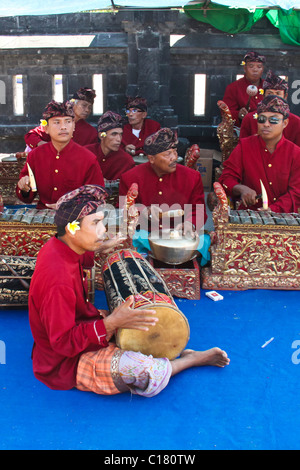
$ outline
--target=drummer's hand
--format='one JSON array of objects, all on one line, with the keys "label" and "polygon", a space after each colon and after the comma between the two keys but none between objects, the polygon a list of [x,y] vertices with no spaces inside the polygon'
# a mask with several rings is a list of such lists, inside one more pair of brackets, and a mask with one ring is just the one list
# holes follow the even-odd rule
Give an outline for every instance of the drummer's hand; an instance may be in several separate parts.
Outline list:
[{"label": "drummer's hand", "polygon": [[111,238],[108,238],[104,240],[99,249],[97,252],[103,254],[107,254],[112,251],[119,245],[124,241],[126,240],[126,236],[120,232]]},{"label": "drummer's hand", "polygon": [[140,310],[138,309],[132,309],[131,307],[133,303],[134,297],[130,296],[127,301],[119,306],[107,317],[103,320],[108,336],[112,334],[117,328],[135,329],[143,331],[148,331],[150,327],[155,325],[158,320],[155,310],[147,309]]},{"label": "drummer's hand", "polygon": [[30,183],[29,176],[25,175],[27,176],[22,177],[18,182],[18,185],[19,189],[25,193],[26,193],[30,192],[31,188]]},{"label": "drummer's hand", "polygon": [[195,238],[196,236],[196,232],[192,223],[188,221],[183,222],[185,223],[181,223],[176,226],[175,229],[176,230],[181,234],[185,236],[187,236],[191,238]]}]

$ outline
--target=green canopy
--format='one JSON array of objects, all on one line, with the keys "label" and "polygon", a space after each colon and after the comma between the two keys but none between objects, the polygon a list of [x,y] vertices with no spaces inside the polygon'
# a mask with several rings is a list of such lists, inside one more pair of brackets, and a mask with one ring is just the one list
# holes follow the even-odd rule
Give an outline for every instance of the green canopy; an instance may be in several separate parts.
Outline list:
[{"label": "green canopy", "polygon": [[207,1],[194,4],[185,5],[184,10],[187,15],[199,21],[209,24],[219,30],[231,34],[235,34],[243,32],[250,31],[254,24],[263,17],[266,16],[273,25],[279,29],[281,39],[283,43],[293,45],[300,46],[300,11],[291,9],[287,11],[280,8],[276,9],[272,8],[259,7],[251,8],[234,8]]}]

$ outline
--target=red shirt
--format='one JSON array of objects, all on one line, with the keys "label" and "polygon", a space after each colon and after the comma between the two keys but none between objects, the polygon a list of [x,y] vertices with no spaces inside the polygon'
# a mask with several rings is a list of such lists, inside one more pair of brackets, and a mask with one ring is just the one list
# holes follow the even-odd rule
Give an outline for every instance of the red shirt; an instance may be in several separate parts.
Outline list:
[{"label": "red shirt", "polygon": [[[96,184],[104,187],[104,179],[100,167],[94,154],[71,140],[61,152],[57,151],[51,142],[43,145],[30,152],[27,159],[35,177],[39,197],[39,201],[37,205],[37,209],[44,209],[46,203],[55,203],[62,196],[68,192],[78,188],[85,184]],[[29,195],[25,198],[17,185],[16,191],[17,197],[25,203],[31,203],[37,193],[30,191]],[[20,178],[29,174],[26,162],[20,174]]]},{"label": "red shirt", "polygon": [[[53,237],[42,247],[37,258],[36,267],[31,282],[29,294],[29,320],[34,342],[32,355],[34,376],[52,389],[68,390],[76,385],[76,377],[78,361],[82,353],[102,348],[107,346],[105,326],[96,307],[87,301],[87,291],[80,263],[80,257],[63,242]],[[100,345],[94,328],[101,339]]]},{"label": "red shirt", "polygon": [[[246,91],[248,86],[252,84],[244,76],[242,78],[233,82],[226,87],[224,95],[223,100],[228,106],[230,110],[232,117],[235,121],[235,126],[240,126],[241,123],[238,117],[239,110],[247,105],[249,97]],[[260,84],[258,88],[258,92],[255,96],[250,98],[249,112],[256,111],[257,105],[261,102],[264,97],[264,95],[260,93],[261,88],[262,90],[264,80],[260,79]]]},{"label": "red shirt", "polygon": [[135,155],[139,155],[140,153],[144,154],[143,147],[145,139],[150,135],[156,132],[161,128],[160,124],[156,121],[146,118],[143,123],[143,125],[138,138],[132,132],[132,127],[128,122],[123,128],[122,146],[124,149],[127,145],[132,144],[136,147],[136,151]]},{"label": "red shirt", "polygon": [[[98,142],[98,133],[96,129],[90,124],[84,120],[81,119],[75,123],[75,129],[73,135],[73,141],[83,146],[97,142]],[[25,142],[27,146],[33,149],[37,147],[40,141],[50,142],[51,140],[50,136],[44,130],[42,126],[39,126],[30,130],[24,137]]]},{"label": "red shirt", "polygon": [[102,150],[100,142],[96,144],[89,145],[85,147],[95,154],[100,165],[104,178],[108,180],[115,180],[120,178],[121,174],[127,171],[135,166],[135,163],[131,155],[120,148],[118,151],[112,151],[105,155]]},{"label": "red shirt", "polygon": [[[183,210],[186,203],[192,205],[192,212],[186,216],[186,220],[190,220],[197,227],[200,221],[204,225],[206,221],[207,217],[205,206],[203,187],[201,176],[199,172],[179,164],[177,164],[175,172],[158,177],[152,168],[150,162],[138,165],[138,166],[122,175],[120,181],[119,192],[120,196],[125,196],[132,183],[138,183],[138,194],[136,202],[148,207],[152,204],[166,204],[170,206],[178,203]],[[197,212],[198,214],[198,224],[197,221]]]},{"label": "red shirt", "polygon": [[[290,113],[289,118],[289,122],[287,126],[283,129],[283,134],[287,140],[289,140],[295,144],[300,147],[300,117],[294,114]],[[240,132],[240,138],[247,137],[251,135],[257,134],[257,121],[254,117],[255,112],[251,112],[246,115],[243,120],[241,125]]]},{"label": "red shirt", "polygon": [[[270,153],[267,149],[264,140],[259,136],[256,135],[241,139],[239,143],[230,156],[224,163],[224,167],[219,181],[224,187],[227,194],[232,197],[232,188],[239,183],[247,186],[256,191],[257,195],[261,194],[260,178],[262,180],[268,196],[269,206],[272,211],[280,213],[284,213],[297,212],[300,205],[300,148],[283,137],[278,143],[274,152]],[[261,198],[256,205],[248,208],[255,209],[262,206]],[[242,204],[239,208],[245,208]]]}]

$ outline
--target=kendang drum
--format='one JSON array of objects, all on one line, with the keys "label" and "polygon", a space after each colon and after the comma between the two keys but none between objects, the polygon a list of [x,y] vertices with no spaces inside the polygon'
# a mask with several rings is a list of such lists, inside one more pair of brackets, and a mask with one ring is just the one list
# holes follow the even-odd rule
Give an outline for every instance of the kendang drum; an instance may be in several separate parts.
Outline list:
[{"label": "kendang drum", "polygon": [[152,266],[138,253],[130,249],[122,249],[109,256],[103,265],[102,272],[105,292],[110,312],[127,300],[129,296],[134,295],[133,309],[151,309],[156,311],[159,321],[147,331],[143,331],[131,329],[118,329],[116,336],[117,346],[124,350],[131,350],[155,357],[166,357],[171,360],[179,356],[188,343],[190,332],[188,321],[184,314],[177,307],[164,281]]}]

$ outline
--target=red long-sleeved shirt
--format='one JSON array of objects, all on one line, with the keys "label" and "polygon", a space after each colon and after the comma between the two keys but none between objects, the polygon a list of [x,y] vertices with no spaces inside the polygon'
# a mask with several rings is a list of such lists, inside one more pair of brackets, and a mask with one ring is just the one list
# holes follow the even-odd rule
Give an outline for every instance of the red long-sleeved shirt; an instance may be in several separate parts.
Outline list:
[{"label": "red long-sleeved shirt", "polygon": [[[232,117],[235,121],[235,126],[240,126],[241,123],[238,116],[240,109],[246,106],[248,102],[249,96],[246,91],[248,86],[252,84],[244,76],[242,78],[231,83],[226,87],[224,96],[222,100],[226,103],[230,110]],[[261,102],[265,95],[260,93],[260,90],[262,90],[264,80],[261,79],[260,84],[258,88],[258,93],[253,97],[251,97],[249,107],[249,112],[256,111],[257,105]]]},{"label": "red long-sleeved shirt", "polygon": [[[297,212],[300,205],[300,148],[283,137],[278,143],[274,152],[270,153],[267,149],[264,141],[259,135],[256,135],[241,139],[239,143],[230,156],[224,163],[224,167],[219,182],[223,185],[226,192],[231,197],[233,188],[236,184],[242,184],[247,186],[256,191],[257,195],[261,194],[260,178],[261,179],[267,192],[270,209],[275,212],[284,213]],[[261,198],[256,205],[249,208],[254,210],[262,206]],[[246,208],[241,204],[240,209]]]},{"label": "red long-sleeved shirt", "polygon": [[[105,325],[96,307],[88,302],[86,283],[83,278],[80,260],[80,256],[72,250],[63,242],[53,236],[41,249],[38,256],[36,266],[31,282],[29,294],[29,320],[34,342],[32,354],[34,376],[52,389],[68,390],[76,386],[76,377],[78,362],[82,353],[102,348],[107,346]],[[101,338],[100,345],[97,335]]]},{"label": "red long-sleeved shirt", "polygon": [[126,152],[121,148],[117,151],[111,151],[105,156],[101,148],[101,143],[96,144],[89,145],[85,147],[96,155],[98,161],[100,165],[104,178],[108,180],[115,180],[120,178],[121,174],[127,171],[135,166],[135,162],[130,154]]},{"label": "red long-sleeved shirt", "polygon": [[[97,129],[87,122],[82,119],[75,123],[75,129],[73,135],[73,141],[78,144],[84,146],[94,143],[98,142],[98,134]],[[32,149],[36,148],[41,141],[50,142],[51,138],[44,130],[42,126],[39,126],[30,130],[24,137],[26,145]]]},{"label": "red long-sleeved shirt", "polygon": [[156,175],[149,162],[147,162],[136,167],[128,171],[121,176],[119,190],[120,196],[125,196],[132,183],[138,183],[138,195],[136,199],[136,203],[140,203],[149,208],[153,204],[160,205],[165,204],[169,206],[177,204],[184,210],[184,205],[191,205],[191,212],[185,215],[186,219],[193,223],[197,228],[201,222],[204,225],[207,219],[202,181],[200,173],[193,169],[177,164],[175,172],[164,175],[160,177]]},{"label": "red long-sleeved shirt", "polygon": [[[288,125],[284,128],[283,133],[284,137],[300,147],[300,117],[294,114],[290,113],[289,117],[289,121]],[[240,132],[240,138],[248,137],[248,136],[257,134],[258,129],[257,124],[257,119],[254,118],[255,112],[251,112],[246,115],[243,120],[241,125]]]},{"label": "red long-sleeved shirt", "polygon": [[[62,196],[68,192],[78,188],[85,184],[96,184],[104,187],[104,179],[98,162],[94,154],[71,140],[62,151],[58,152],[51,142],[43,145],[35,149],[28,154],[27,160],[32,170],[35,177],[39,199],[37,206],[38,209],[46,208],[45,204],[55,203]],[[31,203],[37,193],[31,191],[26,198],[17,185],[16,192],[17,196],[23,203]],[[20,174],[20,178],[29,174],[26,162]]]},{"label": "red long-sleeved shirt", "polygon": [[123,127],[122,148],[125,148],[127,145],[132,144],[136,147],[135,155],[139,155],[140,153],[144,153],[143,148],[144,142],[147,137],[158,131],[162,126],[156,121],[146,118],[143,123],[143,125],[138,138],[132,132],[132,126],[128,123]]}]

